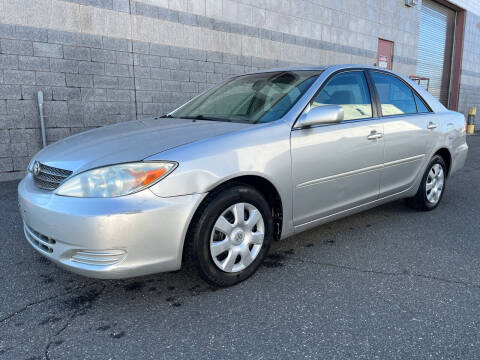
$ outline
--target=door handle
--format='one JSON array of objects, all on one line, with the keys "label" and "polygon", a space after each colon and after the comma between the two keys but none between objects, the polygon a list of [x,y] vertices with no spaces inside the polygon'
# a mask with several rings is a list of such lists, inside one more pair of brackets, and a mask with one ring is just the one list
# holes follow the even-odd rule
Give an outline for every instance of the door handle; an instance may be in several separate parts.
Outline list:
[{"label": "door handle", "polygon": [[437,126],[436,124],[430,121],[427,127],[428,129],[432,130],[436,128]]},{"label": "door handle", "polygon": [[370,135],[367,136],[367,139],[370,140],[375,140],[379,139],[383,137],[383,134],[376,131],[377,130],[372,130],[370,134]]}]

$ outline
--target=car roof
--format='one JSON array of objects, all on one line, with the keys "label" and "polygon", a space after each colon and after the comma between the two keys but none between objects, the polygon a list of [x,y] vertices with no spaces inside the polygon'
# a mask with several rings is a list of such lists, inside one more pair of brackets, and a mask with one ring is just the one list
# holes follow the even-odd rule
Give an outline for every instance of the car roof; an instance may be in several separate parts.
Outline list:
[{"label": "car roof", "polygon": [[375,69],[395,73],[392,71],[387,69],[369,65],[355,64],[332,64],[330,65],[315,66],[309,65],[300,65],[296,66],[282,67],[267,69],[263,69],[252,72],[254,73],[276,72],[281,71],[323,71],[331,68],[336,70],[352,68],[371,69]]}]

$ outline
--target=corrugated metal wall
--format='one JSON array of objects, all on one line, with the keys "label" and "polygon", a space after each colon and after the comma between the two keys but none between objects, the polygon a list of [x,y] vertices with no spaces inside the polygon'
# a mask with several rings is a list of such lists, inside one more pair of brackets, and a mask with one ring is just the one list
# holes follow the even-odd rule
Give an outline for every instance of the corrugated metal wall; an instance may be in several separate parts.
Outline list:
[{"label": "corrugated metal wall", "polygon": [[423,0],[422,4],[420,22],[418,48],[418,52],[417,75],[430,78],[429,91],[436,97],[446,106],[448,106],[449,89],[451,69],[453,45],[455,29],[456,12],[431,0]]}]

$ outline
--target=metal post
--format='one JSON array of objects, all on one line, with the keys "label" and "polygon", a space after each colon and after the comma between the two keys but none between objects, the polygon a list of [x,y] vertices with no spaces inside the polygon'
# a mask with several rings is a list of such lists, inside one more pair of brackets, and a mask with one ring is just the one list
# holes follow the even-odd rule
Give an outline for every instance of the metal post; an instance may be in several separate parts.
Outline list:
[{"label": "metal post", "polygon": [[42,143],[43,147],[46,147],[47,143],[46,139],[45,124],[44,120],[43,103],[43,93],[44,92],[40,91],[38,93],[38,102],[40,117],[40,123],[42,139]]},{"label": "metal post", "polygon": [[476,109],[477,111],[476,107],[469,107],[468,111],[467,126],[467,134],[473,134],[474,132],[475,123]]}]

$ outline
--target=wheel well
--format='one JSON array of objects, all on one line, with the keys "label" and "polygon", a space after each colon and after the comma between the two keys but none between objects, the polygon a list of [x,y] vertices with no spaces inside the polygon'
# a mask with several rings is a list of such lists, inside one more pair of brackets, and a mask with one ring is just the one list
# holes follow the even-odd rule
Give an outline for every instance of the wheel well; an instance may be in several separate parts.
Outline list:
[{"label": "wheel well", "polygon": [[[252,175],[242,176],[231,179],[220,184],[213,188],[201,203],[197,210],[201,208],[203,203],[209,200],[213,195],[226,188],[240,184],[248,185],[254,188],[262,194],[270,205],[272,209],[274,225],[274,240],[279,240],[281,235],[283,220],[283,207],[281,198],[275,186],[269,181],[263,177]],[[189,227],[190,228],[198,214],[196,212],[192,219],[192,221]]]},{"label": "wheel well", "polygon": [[445,148],[441,148],[434,154],[441,156],[443,159],[447,168],[447,174],[449,174],[452,160],[451,155],[449,150]]}]

